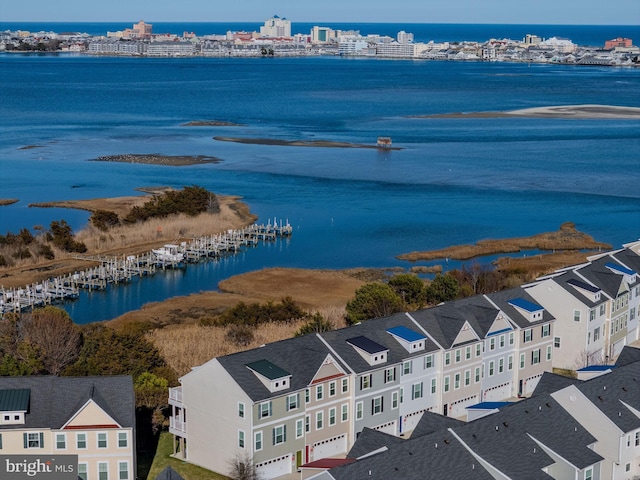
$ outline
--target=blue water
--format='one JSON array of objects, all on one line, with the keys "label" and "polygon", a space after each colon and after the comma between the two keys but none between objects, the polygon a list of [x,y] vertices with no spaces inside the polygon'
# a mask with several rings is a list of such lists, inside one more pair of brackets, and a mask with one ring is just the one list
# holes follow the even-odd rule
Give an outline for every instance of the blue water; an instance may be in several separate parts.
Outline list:
[{"label": "blue water", "polygon": [[[640,120],[478,119],[410,118],[415,115],[457,112],[496,111],[564,104],[604,104],[640,107],[640,69],[618,68],[330,58],[266,59],[162,59],[98,58],[74,55],[16,55],[0,54],[0,198],[20,198],[19,204],[0,208],[0,231],[14,231],[64,218],[77,230],[83,228],[89,214],[70,210],[28,208],[34,202],[130,195],[141,186],[199,184],[217,193],[241,195],[262,223],[273,217],[288,218],[295,230],[292,239],[259,246],[234,257],[137,281],[130,285],[86,294],[66,307],[78,323],[108,319],[152,301],[215,288],[219,281],[231,275],[270,266],[325,268],[412,266],[395,258],[399,254],[492,238],[523,236],[557,229],[562,222],[572,221],[583,231],[615,247],[640,238],[640,161]],[[378,135],[390,135],[399,151],[246,145],[212,140],[215,135],[287,139],[329,140],[374,144]],[[222,158],[219,164],[178,167],[91,162],[94,157],[121,153],[204,154]],[[186,121],[215,119],[240,123],[239,127],[180,127]],[[19,149],[32,144],[41,148]]]}]

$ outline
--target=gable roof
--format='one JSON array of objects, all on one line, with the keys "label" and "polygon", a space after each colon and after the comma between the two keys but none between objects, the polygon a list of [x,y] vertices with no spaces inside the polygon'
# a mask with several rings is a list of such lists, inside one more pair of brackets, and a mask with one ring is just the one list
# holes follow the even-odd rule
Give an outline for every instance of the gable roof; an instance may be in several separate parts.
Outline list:
[{"label": "gable roof", "polygon": [[[267,344],[261,347],[216,358],[222,367],[229,373],[241,389],[255,402],[282,395],[288,392],[301,390],[310,385],[319,368],[331,352],[315,333]],[[279,375],[283,373],[290,375],[289,388],[271,392],[247,365],[253,365],[268,374]],[[335,359],[344,371],[350,371],[346,366]],[[273,365],[276,369],[272,371],[269,365]],[[278,366],[286,366],[286,371]]]},{"label": "gable roof", "polygon": [[534,389],[533,396],[547,393],[551,393],[571,385],[574,385],[581,382],[580,380],[545,371]]},{"label": "gable roof", "polygon": [[621,366],[636,362],[640,362],[640,349],[632,346],[627,345],[623,347],[623,348],[616,361],[616,366]]},{"label": "gable roof", "polygon": [[610,257],[607,256],[596,259],[576,270],[578,274],[583,276],[592,283],[602,289],[609,297],[613,299],[617,298],[619,292],[624,279],[623,275],[614,273],[605,265],[610,262]]},{"label": "gable roof", "polygon": [[365,427],[360,433],[347,455],[347,458],[355,459],[371,453],[384,447],[389,447],[406,441],[403,438],[388,434],[380,431]]},{"label": "gable roof", "polygon": [[534,299],[522,288],[516,288],[492,293],[484,295],[502,311],[520,328],[527,328],[552,321],[554,318],[545,308],[541,320],[531,321],[521,313],[517,309],[512,302],[516,299],[522,299],[518,303],[523,301],[534,305],[538,305]]},{"label": "gable roof", "polygon": [[[20,428],[44,428],[59,429],[91,399],[123,428],[135,427],[135,403],[132,378],[128,376],[63,377],[45,376],[30,376],[28,377],[0,377],[0,390],[25,389],[30,391],[29,410],[25,417],[25,424]],[[0,430],[16,428],[16,425],[0,425]]]},{"label": "gable roof", "polygon": [[168,466],[158,474],[155,478],[155,480],[184,480],[183,477],[178,474],[171,466]]},{"label": "gable roof", "polygon": [[433,412],[425,411],[411,434],[411,438],[415,438],[433,433],[437,431],[445,430],[449,428],[457,427],[463,425],[465,422],[454,418],[438,414]]}]

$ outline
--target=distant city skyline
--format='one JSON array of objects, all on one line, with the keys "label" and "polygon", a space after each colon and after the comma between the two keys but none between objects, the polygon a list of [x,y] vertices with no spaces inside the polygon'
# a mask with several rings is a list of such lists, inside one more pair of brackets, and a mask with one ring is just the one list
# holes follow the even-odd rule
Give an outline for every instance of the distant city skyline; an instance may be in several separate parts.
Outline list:
[{"label": "distant city skyline", "polygon": [[380,0],[357,1],[329,0],[318,2],[246,0],[239,2],[212,2],[208,0],[193,0],[183,3],[165,0],[112,0],[108,2],[88,2],[84,0],[61,0],[55,3],[48,0],[31,0],[27,2],[4,2],[0,8],[0,22],[133,22],[142,19],[150,23],[157,22],[262,22],[275,15],[291,20],[292,24],[315,22],[319,24],[347,23],[459,23],[498,24],[619,25],[638,25],[640,21],[640,0],[619,0],[610,6],[595,0],[538,0],[534,3],[509,0],[458,0],[454,2],[414,0],[400,0],[391,3]]}]

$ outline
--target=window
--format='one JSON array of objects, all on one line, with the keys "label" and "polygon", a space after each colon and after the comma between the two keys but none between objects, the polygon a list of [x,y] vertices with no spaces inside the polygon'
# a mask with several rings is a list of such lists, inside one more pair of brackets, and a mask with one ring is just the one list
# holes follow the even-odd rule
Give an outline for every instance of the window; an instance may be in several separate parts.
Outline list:
[{"label": "window", "polygon": [[593,480],[593,469],[591,468],[589,468],[585,470],[584,476],[584,480]]},{"label": "window", "polygon": [[464,385],[466,386],[470,385],[470,370],[466,370],[465,372],[465,376]]},{"label": "window", "polygon": [[341,407],[341,422],[346,422],[348,419],[348,404],[343,404]]},{"label": "window", "polygon": [[44,448],[44,436],[42,432],[37,432],[33,433],[23,433],[24,448]]},{"label": "window", "polygon": [[597,341],[600,337],[600,327],[598,327],[594,329],[593,336],[594,341]]},{"label": "window", "polygon": [[456,349],[455,352],[455,362],[458,363],[461,361],[461,351],[460,349]]},{"label": "window", "polygon": [[129,480],[129,467],[128,462],[119,462],[118,464],[119,476],[119,480]]},{"label": "window", "polygon": [[546,355],[546,360],[549,361],[552,359],[552,348],[551,346],[547,346]]},{"label": "window", "polygon": [[56,435],[56,449],[61,450],[66,449],[66,435],[63,433],[59,433],[57,434]]},{"label": "window", "polygon": [[86,433],[78,433],[76,436],[76,443],[77,449],[86,449],[87,447]]},{"label": "window", "polygon": [[329,425],[332,426],[336,424],[336,408],[334,407],[329,409]]},{"label": "window", "polygon": [[287,397],[287,411],[297,409],[299,405],[299,394],[292,394]]},{"label": "window", "polygon": [[245,445],[245,432],[240,430],[239,432],[238,430],[238,447],[244,449]]},{"label": "window", "polygon": [[371,374],[367,375],[365,375],[360,378],[360,386],[361,390],[363,390],[371,388]]},{"label": "window", "polygon": [[395,368],[390,368],[385,370],[385,384],[388,383],[395,381]]},{"label": "window", "polygon": [[532,356],[531,364],[534,365],[540,363],[540,349],[536,349],[531,352]]},{"label": "window", "polygon": [[323,399],[323,385],[317,385],[316,390],[316,400],[318,400],[318,401]]},{"label": "window", "polygon": [[451,352],[445,352],[445,365],[450,365],[451,363]]},{"label": "window", "polygon": [[560,337],[554,337],[554,348],[560,348],[561,344],[561,340]]},{"label": "window", "polygon": [[87,464],[85,463],[79,463],[78,466],[78,475],[79,479],[83,480],[87,480],[88,479],[87,472]]},{"label": "window", "polygon": [[514,361],[513,355],[509,355],[508,358],[507,367],[509,371],[513,370],[513,359]]},{"label": "window", "polygon": [[574,310],[573,313],[573,320],[576,322],[580,322],[581,312],[578,310]]},{"label": "window", "polygon": [[310,415],[306,415],[305,418],[305,432],[310,432]]},{"label": "window", "polygon": [[400,403],[403,403],[404,401],[404,389],[402,386],[399,391],[400,393]]},{"label": "window", "polygon": [[348,378],[344,378],[341,380],[342,384],[342,393],[347,393],[348,391]]},{"label": "window", "polygon": [[98,462],[98,480],[108,480],[108,463],[104,462],[100,462],[99,464]]},{"label": "window", "polygon": [[541,337],[546,337],[550,335],[550,324],[546,324],[541,327]]},{"label": "window", "polygon": [[361,420],[363,417],[363,402],[357,402],[356,405],[356,420]]},{"label": "window", "polygon": [[471,359],[471,346],[467,346],[465,349],[465,359],[467,360]]},{"label": "window", "polygon": [[495,366],[494,361],[490,361],[489,364],[489,376],[493,376],[494,374]]},{"label": "window", "polygon": [[600,316],[603,316],[605,313],[605,304],[601,304],[600,307]]},{"label": "window", "polygon": [[595,316],[595,311],[594,309],[590,309],[589,313],[590,315],[590,321],[593,321],[594,320],[596,315]]},{"label": "window", "polygon": [[476,345],[476,351],[475,356],[478,357],[481,355],[481,344],[479,343],[477,344]]},{"label": "window", "polygon": [[500,335],[499,340],[499,344],[500,348],[503,348],[505,345],[505,335]]},{"label": "window", "polygon": [[107,448],[107,433],[103,432],[99,432],[98,434],[97,432],[97,447],[103,449],[103,448]]},{"label": "window", "polygon": [[238,405],[238,414],[239,418],[244,418],[245,416],[245,407],[244,403],[239,402]]},{"label": "window", "polygon": [[431,381],[431,394],[435,394],[437,389],[437,380],[436,378],[432,378]]},{"label": "window", "polygon": [[412,386],[412,400],[414,399],[421,398],[423,395],[423,384],[424,383],[421,382],[414,384]]},{"label": "window", "polygon": [[391,401],[391,408],[393,409],[397,409],[399,404],[398,397],[398,393],[399,392],[396,391],[392,392]]},{"label": "window", "polygon": [[317,430],[321,430],[323,427],[323,411],[319,411],[317,412],[316,413],[316,428]]},{"label": "window", "polygon": [[448,392],[450,389],[450,378],[449,376],[445,376],[444,379],[444,392]]},{"label": "window", "polygon": [[629,311],[629,320],[633,320],[635,319],[636,311],[635,307],[631,307]]},{"label": "window", "polygon": [[126,432],[118,432],[117,439],[118,437],[118,448],[127,448],[128,446],[128,433]]},{"label": "window", "polygon": [[272,434],[273,446],[278,445],[283,443],[286,442],[286,425],[280,425],[273,428]]},{"label": "window", "polygon": [[526,343],[532,341],[532,329],[527,329],[529,330],[524,330],[523,335],[523,343]]},{"label": "window", "polygon": [[514,332],[510,332],[509,335],[509,345],[513,345],[514,343]]},{"label": "window", "polygon": [[425,363],[424,368],[427,369],[432,368],[433,366],[433,355],[429,355],[425,357]]},{"label": "window", "polygon": [[489,344],[489,350],[494,350],[496,346],[495,337],[494,337],[490,339]]},{"label": "window", "polygon": [[502,358],[501,357],[498,361],[498,373],[503,373],[504,371],[504,359]]},{"label": "window", "polygon": [[262,450],[263,446],[263,435],[262,431],[259,431],[254,433],[254,441],[255,451],[259,451]]},{"label": "window", "polygon": [[372,399],[372,415],[376,415],[382,413],[383,411],[383,398],[384,397],[380,396]]},{"label": "window", "polygon": [[334,381],[329,383],[329,396],[331,397],[336,395],[336,382]]},{"label": "window", "polygon": [[480,381],[480,367],[476,367],[474,373],[474,381],[475,383],[479,383]]},{"label": "window", "polygon": [[270,417],[272,412],[271,407],[271,403],[269,400],[268,402],[264,402],[260,404],[259,405],[259,418],[261,419]]},{"label": "window", "polygon": [[456,373],[454,377],[454,389],[459,389],[460,387],[460,373]]},{"label": "window", "polygon": [[304,434],[304,423],[303,419],[300,419],[296,420],[296,439],[297,439],[301,438]]},{"label": "window", "polygon": [[305,402],[307,405],[310,401],[310,389],[308,388],[306,389],[305,390]]},{"label": "window", "polygon": [[407,375],[412,373],[412,363],[411,361],[407,361],[403,363],[403,375]]},{"label": "window", "polygon": [[640,431],[635,433],[635,446],[640,446]]},{"label": "window", "polygon": [[524,369],[525,367],[525,355],[526,354],[522,353],[520,355],[519,367],[520,369]]}]

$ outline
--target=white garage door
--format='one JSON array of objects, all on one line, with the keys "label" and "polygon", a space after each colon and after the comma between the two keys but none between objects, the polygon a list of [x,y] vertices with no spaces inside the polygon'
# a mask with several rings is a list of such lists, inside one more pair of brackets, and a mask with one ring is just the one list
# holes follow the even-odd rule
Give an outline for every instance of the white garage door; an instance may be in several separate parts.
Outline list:
[{"label": "white garage door", "polygon": [[637,340],[638,340],[638,329],[637,327],[629,331],[629,332],[627,336],[627,343],[631,343]]},{"label": "white garage door", "polygon": [[543,374],[539,374],[528,378],[525,380],[524,393],[526,395],[532,393],[537,385],[539,381]]},{"label": "white garage door", "polygon": [[402,422],[401,433],[409,432],[414,430],[422,416],[423,416],[424,410],[411,414],[406,415],[402,417]]},{"label": "white garage door", "polygon": [[461,417],[466,415],[466,407],[477,404],[478,400],[476,395],[466,398],[460,401],[453,402],[450,406],[450,410],[449,411],[448,416],[455,418]]},{"label": "white garage door", "polygon": [[319,442],[313,444],[313,461],[325,458],[334,457],[346,454],[347,451],[346,434]]},{"label": "white garage door", "polygon": [[283,475],[290,474],[292,471],[292,458],[291,454],[290,454],[261,463],[256,466],[258,472],[261,479],[268,480]]},{"label": "white garage door", "polygon": [[483,396],[483,401],[489,402],[498,401],[502,401],[508,399],[511,395],[511,382],[503,384],[486,389]]},{"label": "white garage door", "polygon": [[383,424],[372,428],[376,430],[392,435],[397,435],[397,422],[395,419],[394,421]]}]

